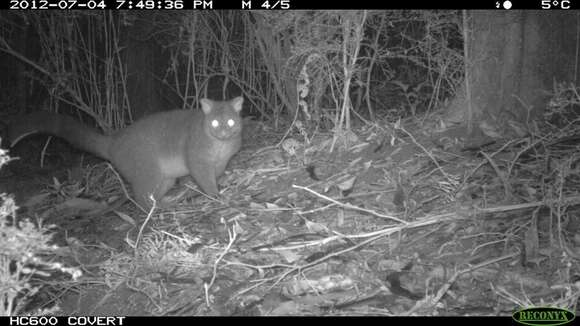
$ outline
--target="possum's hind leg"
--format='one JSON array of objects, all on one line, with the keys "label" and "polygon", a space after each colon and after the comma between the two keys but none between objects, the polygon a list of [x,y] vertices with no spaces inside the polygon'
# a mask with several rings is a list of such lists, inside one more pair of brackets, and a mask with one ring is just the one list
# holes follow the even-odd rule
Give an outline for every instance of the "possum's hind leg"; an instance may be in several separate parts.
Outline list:
[{"label": "possum's hind leg", "polygon": [[135,200],[145,209],[149,209],[153,206],[152,195],[156,205],[158,207],[163,206],[162,200],[165,194],[174,186],[176,179],[174,178],[168,178],[158,171],[157,173],[150,174],[141,178],[137,178],[131,182]]}]

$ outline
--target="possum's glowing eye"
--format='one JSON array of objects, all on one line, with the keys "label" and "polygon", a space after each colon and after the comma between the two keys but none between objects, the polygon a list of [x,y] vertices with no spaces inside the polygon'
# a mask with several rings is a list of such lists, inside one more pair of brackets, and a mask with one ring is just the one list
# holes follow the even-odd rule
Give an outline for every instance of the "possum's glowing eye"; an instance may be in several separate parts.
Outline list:
[{"label": "possum's glowing eye", "polygon": [[217,120],[213,120],[211,121],[211,125],[214,129],[215,128],[219,127],[219,121]]},{"label": "possum's glowing eye", "polygon": [[229,127],[233,127],[235,124],[234,120],[230,119],[227,121],[227,123]]}]

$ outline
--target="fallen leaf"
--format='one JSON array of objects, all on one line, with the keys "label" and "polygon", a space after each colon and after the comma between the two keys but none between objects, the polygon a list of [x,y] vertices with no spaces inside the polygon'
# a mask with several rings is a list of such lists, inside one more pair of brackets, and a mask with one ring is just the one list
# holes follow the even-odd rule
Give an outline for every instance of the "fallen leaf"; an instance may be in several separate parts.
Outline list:
[{"label": "fallen leaf", "polygon": [[62,210],[76,211],[78,212],[89,211],[95,211],[104,209],[108,206],[101,202],[96,201],[88,199],[75,197],[76,198],[71,198],[60,204],[54,207],[59,211]]},{"label": "fallen leaf", "polygon": [[115,211],[114,211],[117,215],[119,217],[124,221],[134,226],[138,225],[137,224],[134,219],[129,216],[126,214],[121,212]]},{"label": "fallen leaf", "polygon": [[48,197],[52,194],[49,193],[43,193],[36,195],[29,198],[22,206],[25,207],[29,208],[40,204]]}]

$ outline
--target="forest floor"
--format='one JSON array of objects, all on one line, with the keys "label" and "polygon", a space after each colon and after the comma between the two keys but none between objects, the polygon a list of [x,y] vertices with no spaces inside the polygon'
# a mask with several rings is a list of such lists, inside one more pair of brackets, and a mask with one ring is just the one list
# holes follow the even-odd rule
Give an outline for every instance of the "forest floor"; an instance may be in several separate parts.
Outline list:
[{"label": "forest floor", "polygon": [[[487,142],[484,138],[470,146],[465,144],[465,130],[455,129],[438,135],[410,125],[401,130],[365,125],[334,140],[332,134],[297,135],[275,147],[282,135],[273,133],[257,122],[245,134],[243,150],[234,157],[225,176],[220,179],[222,193],[217,200],[202,196],[188,177],[171,192],[177,194],[172,208],[141,212],[125,196],[117,176],[106,162],[72,150],[63,142],[53,141],[46,152],[43,169],[38,167],[45,138],[40,137],[11,151],[11,155],[21,157],[0,171],[0,192],[13,193],[20,208],[19,215],[53,225],[55,243],[63,249],[61,261],[83,269],[83,277],[73,282],[60,276],[45,285],[31,306],[57,305],[63,315],[510,315],[525,305],[555,304],[567,308],[574,307],[579,294],[580,218],[575,190],[578,185],[577,166],[546,173],[544,157],[549,150],[552,166],[560,166],[573,155],[573,145],[545,146],[542,153],[516,140]],[[548,201],[548,195],[561,194]]]}]

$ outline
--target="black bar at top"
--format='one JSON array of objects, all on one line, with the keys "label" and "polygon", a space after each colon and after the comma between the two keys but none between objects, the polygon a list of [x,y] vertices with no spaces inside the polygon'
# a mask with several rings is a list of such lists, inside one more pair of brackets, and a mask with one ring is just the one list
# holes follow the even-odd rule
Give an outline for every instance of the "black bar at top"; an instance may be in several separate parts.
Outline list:
[{"label": "black bar at top", "polygon": [[222,10],[226,9],[253,10],[287,10],[297,9],[301,10],[314,9],[324,10],[343,9],[355,10],[366,9],[378,10],[385,9],[488,9],[493,10],[542,9],[546,11],[568,9],[576,9],[578,0],[478,0],[384,0],[1,0],[0,9],[33,10],[51,9],[56,10],[85,9],[90,10],[115,9],[136,10]]}]

